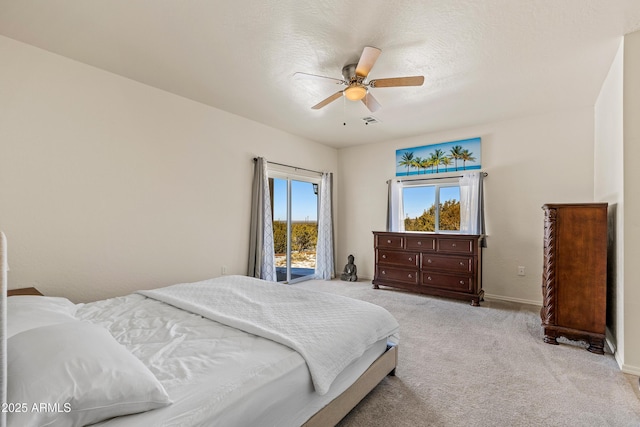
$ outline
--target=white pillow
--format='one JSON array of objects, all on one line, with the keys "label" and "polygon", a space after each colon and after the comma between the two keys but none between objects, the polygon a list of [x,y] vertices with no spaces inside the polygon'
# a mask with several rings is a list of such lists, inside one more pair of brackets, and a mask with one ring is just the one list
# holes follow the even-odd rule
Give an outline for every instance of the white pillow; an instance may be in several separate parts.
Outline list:
[{"label": "white pillow", "polygon": [[13,296],[7,299],[7,339],[20,332],[38,327],[77,320],[74,316],[77,308],[75,304],[65,298],[55,297],[33,296]]},{"label": "white pillow", "polygon": [[118,416],[142,412],[169,405],[171,401],[160,383],[142,362],[116,341],[105,328],[86,322],[75,321],[31,329],[15,335],[7,341],[8,353],[8,381],[7,402],[22,404],[26,412],[8,412],[7,423],[8,427],[49,426],[82,426]]}]

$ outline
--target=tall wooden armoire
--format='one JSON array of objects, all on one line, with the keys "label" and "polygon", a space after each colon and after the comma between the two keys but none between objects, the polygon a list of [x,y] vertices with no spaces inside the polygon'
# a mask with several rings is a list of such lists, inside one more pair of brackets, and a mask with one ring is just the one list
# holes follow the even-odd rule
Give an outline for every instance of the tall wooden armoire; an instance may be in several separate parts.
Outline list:
[{"label": "tall wooden armoire", "polygon": [[543,208],[545,216],[544,227],[544,258],[542,288],[543,294],[543,304],[541,315],[545,343],[558,344],[556,338],[562,336],[574,340],[583,340],[589,343],[588,351],[603,355],[606,323],[607,219],[607,203],[588,203],[586,204],[545,204]]}]

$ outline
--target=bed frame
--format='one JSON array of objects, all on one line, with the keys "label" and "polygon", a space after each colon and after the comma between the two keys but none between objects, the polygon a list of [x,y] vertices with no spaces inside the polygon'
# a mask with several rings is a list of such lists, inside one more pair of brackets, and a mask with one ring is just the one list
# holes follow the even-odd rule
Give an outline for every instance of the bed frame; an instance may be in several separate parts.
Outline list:
[{"label": "bed frame", "polygon": [[[343,418],[379,383],[388,375],[395,375],[398,358],[398,347],[394,345],[388,345],[386,352],[373,362],[365,372],[347,389],[303,424],[304,427],[319,427],[334,426]],[[7,248],[5,235],[0,231],[0,366],[0,396],[1,402],[6,402],[6,318],[7,278]],[[4,413],[0,413],[0,427],[5,427]]]},{"label": "bed frame", "polygon": [[398,358],[398,347],[395,345],[388,345],[386,352],[377,359],[372,364],[350,387],[319,411],[306,422],[302,427],[319,427],[334,426],[343,418],[368,394],[388,375],[394,376]]}]

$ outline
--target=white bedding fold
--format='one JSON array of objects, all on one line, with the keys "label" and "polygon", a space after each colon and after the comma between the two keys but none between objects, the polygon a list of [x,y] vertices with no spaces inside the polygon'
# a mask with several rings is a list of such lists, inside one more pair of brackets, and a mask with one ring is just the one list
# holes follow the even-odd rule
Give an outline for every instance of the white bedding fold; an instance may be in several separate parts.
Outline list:
[{"label": "white bedding fold", "polygon": [[370,345],[386,337],[397,337],[399,325],[388,311],[381,307],[360,300],[278,284],[244,276],[225,276],[194,283],[175,285],[150,291],[138,291],[142,295],[161,301],[221,323],[274,341],[296,350],[306,361],[317,393],[322,395],[326,393],[334,380],[346,366],[363,354]]}]

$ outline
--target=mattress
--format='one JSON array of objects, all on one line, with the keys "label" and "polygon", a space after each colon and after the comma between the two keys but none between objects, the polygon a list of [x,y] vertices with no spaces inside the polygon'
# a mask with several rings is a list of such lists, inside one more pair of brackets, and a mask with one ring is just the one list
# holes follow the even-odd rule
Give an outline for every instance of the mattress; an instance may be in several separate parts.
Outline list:
[{"label": "mattress", "polygon": [[98,324],[108,329],[115,338],[147,366],[165,388],[173,403],[169,406],[138,414],[108,420],[95,425],[112,427],[161,426],[299,426],[350,386],[386,349],[386,338],[370,346],[361,358],[353,362],[338,376],[325,395],[316,394],[306,362],[297,352],[286,346],[236,329],[138,294],[79,305],[75,315],[80,319]]}]

